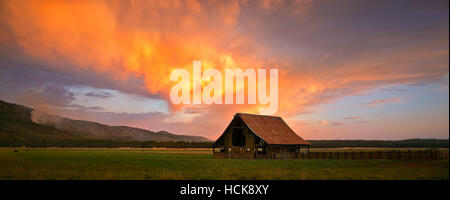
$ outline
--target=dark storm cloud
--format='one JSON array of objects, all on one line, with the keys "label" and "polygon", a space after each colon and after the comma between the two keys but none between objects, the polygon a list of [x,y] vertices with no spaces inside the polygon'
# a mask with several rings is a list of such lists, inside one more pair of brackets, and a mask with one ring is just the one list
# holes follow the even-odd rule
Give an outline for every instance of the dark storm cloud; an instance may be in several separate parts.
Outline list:
[{"label": "dark storm cloud", "polygon": [[67,88],[55,85],[46,85],[42,88],[36,89],[29,89],[24,92],[20,97],[18,101],[26,105],[34,106],[38,106],[44,104],[55,106],[65,107],[69,105],[75,98],[75,94],[67,89]]},{"label": "dark storm cloud", "polygon": [[[16,50],[7,51],[7,49],[0,47],[0,98],[11,101],[15,101],[25,94],[29,89],[56,86],[66,87],[79,86],[86,86],[98,88],[112,89],[138,95],[150,97],[158,97],[149,94],[143,86],[143,82],[140,78],[129,77],[122,82],[118,82],[109,76],[99,75],[89,68],[85,69],[66,67],[64,71],[56,68],[52,68],[50,64],[27,57]],[[112,97],[112,94],[106,93],[88,93],[87,96],[95,96],[101,98],[105,98]],[[47,89],[52,91],[52,88]],[[64,63],[59,64],[64,65]]]}]

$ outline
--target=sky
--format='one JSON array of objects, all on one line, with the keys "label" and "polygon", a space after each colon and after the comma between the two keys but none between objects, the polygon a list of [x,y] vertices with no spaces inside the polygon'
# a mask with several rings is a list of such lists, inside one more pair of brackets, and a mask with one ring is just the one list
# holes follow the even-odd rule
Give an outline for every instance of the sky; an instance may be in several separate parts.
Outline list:
[{"label": "sky", "polygon": [[422,1],[408,0],[387,1],[383,0],[266,0],[224,1],[214,0],[120,1],[116,0],[72,1],[12,1],[0,0],[0,100],[25,105],[69,118],[94,121],[111,125],[124,125],[156,131],[163,130],[178,134],[205,136],[213,140],[218,138],[237,112],[256,113],[265,105],[256,104],[206,105],[173,105],[170,100],[170,90],[176,84],[169,79],[172,70],[182,68],[192,72],[193,60],[202,60],[202,69],[215,68],[222,72],[226,69],[278,69],[278,111],[274,115],[281,116],[296,133],[306,139],[383,139],[390,140],[414,138],[449,138],[449,2],[445,0]]}]

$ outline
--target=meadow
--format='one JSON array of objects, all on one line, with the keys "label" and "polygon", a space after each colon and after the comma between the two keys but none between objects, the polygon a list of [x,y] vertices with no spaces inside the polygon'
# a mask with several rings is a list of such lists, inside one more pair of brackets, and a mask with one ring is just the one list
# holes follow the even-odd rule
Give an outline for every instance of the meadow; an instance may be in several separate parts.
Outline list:
[{"label": "meadow", "polygon": [[[62,179],[67,180],[92,179],[99,180],[120,179],[127,180],[166,179],[183,180],[187,179],[192,180],[234,180],[238,179],[253,180],[286,180],[290,179],[299,180],[349,180],[353,179],[362,180],[421,180],[440,179],[449,180],[449,162],[441,160],[437,161],[407,161],[374,159],[356,160],[334,159],[279,160],[212,159],[211,150],[207,148],[189,149],[173,149],[157,148],[153,149],[141,148],[107,148],[103,149],[97,148],[0,148],[0,179],[39,180],[45,179],[56,180]],[[336,149],[336,151],[348,151],[353,149],[344,149]],[[378,150],[380,149],[359,149],[361,150]]]}]

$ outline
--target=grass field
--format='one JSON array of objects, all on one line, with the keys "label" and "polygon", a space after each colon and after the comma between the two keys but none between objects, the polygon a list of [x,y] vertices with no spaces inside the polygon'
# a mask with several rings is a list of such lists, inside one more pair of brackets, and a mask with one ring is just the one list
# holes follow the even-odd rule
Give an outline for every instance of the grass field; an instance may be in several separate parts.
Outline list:
[{"label": "grass field", "polygon": [[449,180],[449,161],[410,161],[388,160],[323,160],[319,159],[303,160],[249,160],[227,159],[213,159],[209,149],[80,149],[76,148],[66,149],[44,149],[0,148],[0,179],[131,179],[252,179],[311,179],[315,180],[330,179],[440,179]]}]

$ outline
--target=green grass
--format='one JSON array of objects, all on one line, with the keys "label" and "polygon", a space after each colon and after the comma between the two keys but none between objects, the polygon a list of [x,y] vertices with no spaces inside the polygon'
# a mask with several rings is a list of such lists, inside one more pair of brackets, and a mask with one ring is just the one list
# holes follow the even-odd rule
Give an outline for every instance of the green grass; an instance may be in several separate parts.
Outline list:
[{"label": "green grass", "polygon": [[0,179],[143,179],[266,179],[315,179],[396,179],[442,179],[449,180],[448,161],[409,161],[387,160],[264,160],[213,159],[209,150],[174,150],[118,149],[18,149],[16,153],[14,148],[0,148]]}]

